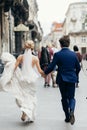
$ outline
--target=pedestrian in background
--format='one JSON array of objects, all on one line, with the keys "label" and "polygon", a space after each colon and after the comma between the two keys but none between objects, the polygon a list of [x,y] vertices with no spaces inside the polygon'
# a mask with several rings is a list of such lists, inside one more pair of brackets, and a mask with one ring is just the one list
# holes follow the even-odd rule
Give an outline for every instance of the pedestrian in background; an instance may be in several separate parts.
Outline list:
[{"label": "pedestrian in background", "polygon": [[[45,71],[48,66],[50,62],[50,55],[47,49],[47,48],[42,46],[41,51],[40,58],[39,56],[40,61],[40,65],[42,70]],[[50,74],[46,76],[44,80],[44,87],[47,87],[45,86],[50,87]]]},{"label": "pedestrian in background", "polygon": [[52,45],[49,43],[46,47],[49,53],[50,57],[50,63],[52,61],[53,57],[53,52]]},{"label": "pedestrian in background", "polygon": [[[53,56],[53,52],[51,43],[47,44],[46,48],[47,48],[49,54],[50,64],[52,62]],[[50,83],[52,79],[52,87],[54,84],[54,80],[52,74],[54,72],[50,72],[52,73],[49,73],[49,79]]]},{"label": "pedestrian in background", "polygon": [[[56,80],[57,72],[57,65],[51,73],[52,82],[52,86],[55,88],[58,87],[58,84],[56,84]],[[58,50],[55,44],[56,43],[52,43],[53,56],[57,51],[58,53]]]},{"label": "pedestrian in background", "polygon": [[73,49],[77,56],[80,64],[82,68],[82,56],[80,52],[79,53],[79,49],[78,46],[74,45],[73,48]]},{"label": "pedestrian in background", "polygon": [[[54,53],[58,51],[56,47],[55,48],[55,44],[51,43],[52,44],[48,44],[46,47],[50,55],[50,64],[52,61]],[[58,86],[56,83],[56,68],[57,70],[56,66],[53,71],[50,73],[50,79],[51,77],[50,81],[52,78],[52,87],[54,88]]]},{"label": "pedestrian in background", "polygon": [[[79,49],[78,46],[74,45],[73,48],[73,49],[76,54],[80,64],[80,65],[82,69],[82,56],[80,52],[79,53]],[[79,86],[77,82],[76,85],[77,89]],[[79,80],[78,81],[79,83]]]},{"label": "pedestrian in background", "polygon": [[57,64],[58,68],[58,72],[57,75],[56,82],[59,86],[59,88],[61,95],[61,99],[63,110],[65,114],[65,121],[66,123],[71,122],[69,123],[74,124],[75,120],[74,112],[75,108],[76,101],[75,98],[75,83],[78,82],[78,77],[80,70],[80,66],[79,62],[75,53],[68,48],[70,44],[70,41],[69,36],[63,36],[63,37],[59,39],[60,44],[61,48],[61,50],[59,52],[55,53],[53,59],[51,63],[48,67],[44,72],[43,74],[42,72],[42,76],[44,77],[49,74],[49,73],[53,71],[54,68]]}]

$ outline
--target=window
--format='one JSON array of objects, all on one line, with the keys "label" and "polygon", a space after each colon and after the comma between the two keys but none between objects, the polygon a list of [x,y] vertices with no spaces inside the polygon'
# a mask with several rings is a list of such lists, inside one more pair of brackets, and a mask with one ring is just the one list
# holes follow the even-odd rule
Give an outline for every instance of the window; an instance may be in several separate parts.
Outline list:
[{"label": "window", "polygon": [[82,36],[81,41],[82,43],[86,43],[86,36]]},{"label": "window", "polygon": [[82,54],[85,54],[86,52],[86,47],[82,47],[81,50]]},{"label": "window", "polygon": [[85,23],[82,23],[82,30],[85,30]]},{"label": "window", "polygon": [[87,30],[87,23],[85,23],[85,30]]}]

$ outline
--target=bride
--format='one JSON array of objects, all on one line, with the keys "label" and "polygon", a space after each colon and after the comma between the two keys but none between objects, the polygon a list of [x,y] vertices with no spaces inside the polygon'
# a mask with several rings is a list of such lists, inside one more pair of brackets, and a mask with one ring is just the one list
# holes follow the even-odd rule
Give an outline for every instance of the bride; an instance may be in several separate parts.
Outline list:
[{"label": "bride", "polygon": [[[17,61],[14,56],[7,52],[3,52],[1,58],[5,65],[4,71],[1,78],[0,79],[0,89],[1,91],[10,92],[14,95],[16,100],[15,100],[18,106],[22,112],[21,120],[23,121],[27,121],[32,122],[35,120],[36,108],[36,85],[35,85],[38,79],[42,73],[42,71],[39,64],[39,60],[36,55],[35,57],[32,53],[33,48],[34,50],[34,42],[31,40],[25,42],[24,47],[25,50],[24,54],[19,55],[17,59]],[[21,69],[18,67],[21,63]]]}]

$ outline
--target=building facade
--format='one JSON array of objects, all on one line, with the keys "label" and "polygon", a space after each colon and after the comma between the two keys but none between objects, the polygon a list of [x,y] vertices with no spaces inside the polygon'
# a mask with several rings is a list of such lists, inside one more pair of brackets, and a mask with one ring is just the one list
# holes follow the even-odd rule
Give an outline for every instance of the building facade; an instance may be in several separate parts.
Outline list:
[{"label": "building facade", "polygon": [[76,2],[78,3],[74,3],[70,4],[66,13],[66,18],[63,24],[63,34],[67,35],[67,33],[70,37],[71,41],[71,47],[70,45],[71,49],[72,49],[74,45],[77,45],[79,48],[80,51],[84,56],[87,52],[87,2]]},{"label": "building facade", "polygon": [[10,8],[12,4],[12,1],[10,0],[7,1],[7,0],[6,1],[2,0],[0,2],[0,56],[2,52],[5,51],[9,51],[10,50],[9,43],[9,13],[8,13]]},{"label": "building facade", "polygon": [[43,28],[42,30],[41,25],[39,21],[38,20],[38,10],[39,12],[37,1],[35,0],[28,0],[29,8],[29,16],[28,21],[29,31],[29,35],[30,37],[29,38],[33,40],[35,43],[35,50],[37,51],[39,47],[40,41],[42,40],[43,34]]},{"label": "building facade", "polygon": [[62,27],[63,23],[53,22],[52,24],[50,33],[44,37],[42,41],[42,45],[45,46],[49,44],[52,44],[50,45],[55,44],[55,46],[59,49],[60,49],[59,40],[60,36],[61,38],[63,34],[62,30],[63,28]]},{"label": "building facade", "polygon": [[[41,41],[42,37],[42,29],[40,23],[39,21],[38,23],[38,6],[36,0],[0,0],[0,56],[3,51],[7,51],[13,53],[13,52],[18,53],[20,53],[21,52],[24,41],[28,39],[32,39],[33,41],[38,42],[37,44]],[[23,30],[21,32],[20,30],[14,31],[15,26],[16,28],[21,24],[25,25],[24,26],[29,28],[29,31],[27,32]]]},{"label": "building facade", "polygon": [[14,26],[18,25],[22,19],[23,24],[26,21],[29,16],[29,7],[27,3],[27,0],[4,0],[6,1],[2,0],[0,2],[0,56],[3,51],[7,51],[12,53],[13,51],[17,52],[20,51],[21,45],[21,32],[14,32],[13,27],[14,29]]}]

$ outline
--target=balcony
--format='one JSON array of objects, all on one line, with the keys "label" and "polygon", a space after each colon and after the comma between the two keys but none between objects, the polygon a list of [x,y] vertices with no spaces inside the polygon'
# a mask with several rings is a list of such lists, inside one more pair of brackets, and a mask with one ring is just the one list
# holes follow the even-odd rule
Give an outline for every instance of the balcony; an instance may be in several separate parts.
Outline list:
[{"label": "balcony", "polygon": [[71,23],[72,21],[73,23],[77,21],[78,20],[74,17],[72,17],[71,19]]},{"label": "balcony", "polygon": [[26,21],[28,19],[29,15],[29,6],[27,0],[15,0],[13,3],[12,9],[13,15],[15,18],[16,19],[19,21],[21,18],[22,21]]}]

